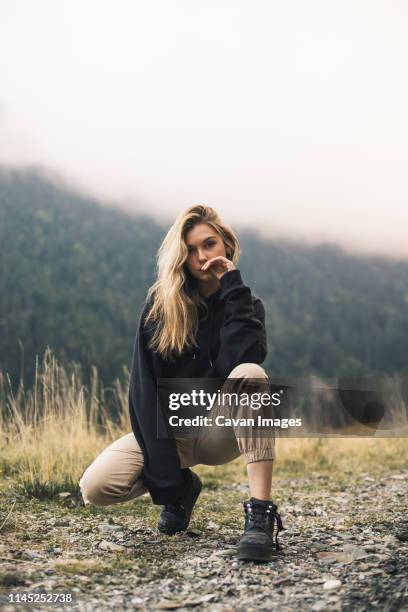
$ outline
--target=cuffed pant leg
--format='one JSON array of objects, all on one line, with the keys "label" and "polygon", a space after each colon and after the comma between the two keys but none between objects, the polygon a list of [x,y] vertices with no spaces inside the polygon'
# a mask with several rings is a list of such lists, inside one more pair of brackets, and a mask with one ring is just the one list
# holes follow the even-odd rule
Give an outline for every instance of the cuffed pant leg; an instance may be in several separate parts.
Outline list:
[{"label": "cuffed pant leg", "polygon": [[[218,465],[226,463],[241,455],[245,458],[246,463],[265,460],[273,460],[275,456],[275,443],[273,431],[267,432],[254,430],[250,427],[240,428],[226,428],[215,425],[215,420],[219,415],[228,418],[240,416],[251,416],[249,412],[255,412],[247,409],[242,410],[234,404],[221,403],[214,406],[209,415],[212,419],[212,426],[203,428],[197,440],[194,450],[195,462],[207,465]],[[221,393],[269,393],[270,389],[268,375],[260,365],[253,363],[242,363],[232,370],[221,389]]]},{"label": "cuffed pant leg", "polygon": [[[241,455],[243,456],[247,464],[258,461],[275,460],[275,438],[273,429],[265,430],[253,429],[250,425],[244,428],[245,435],[239,436],[240,428],[236,429],[237,441]],[[235,379],[238,384],[238,393],[266,393],[270,393],[269,377],[263,367],[258,364],[252,363],[244,363],[239,365],[231,371],[225,385],[229,389],[229,381]],[[258,415],[262,415],[262,410],[255,411],[249,408],[245,405],[242,410],[235,406],[234,409],[238,416],[253,418],[256,420]]]}]

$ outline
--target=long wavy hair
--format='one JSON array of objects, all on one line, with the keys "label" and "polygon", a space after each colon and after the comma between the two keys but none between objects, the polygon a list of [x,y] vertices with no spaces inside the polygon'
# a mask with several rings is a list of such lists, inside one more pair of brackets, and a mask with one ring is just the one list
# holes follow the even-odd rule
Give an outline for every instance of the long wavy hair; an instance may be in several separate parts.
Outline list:
[{"label": "long wavy hair", "polygon": [[196,205],[181,213],[170,228],[159,249],[156,257],[157,279],[148,292],[145,302],[151,304],[144,322],[152,321],[154,331],[148,345],[151,350],[159,353],[164,358],[170,360],[197,345],[196,337],[198,329],[201,307],[208,314],[206,302],[198,291],[197,279],[192,276],[185,265],[188,255],[188,249],[185,242],[187,233],[198,224],[205,223],[218,233],[224,241],[227,256],[235,265],[238,261],[241,253],[239,242],[232,229],[222,222],[216,211],[208,206]]}]

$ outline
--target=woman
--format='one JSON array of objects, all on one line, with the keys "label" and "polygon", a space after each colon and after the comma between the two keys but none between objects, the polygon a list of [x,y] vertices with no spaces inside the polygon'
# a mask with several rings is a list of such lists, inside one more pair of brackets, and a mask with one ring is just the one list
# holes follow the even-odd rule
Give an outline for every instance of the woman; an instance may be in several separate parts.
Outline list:
[{"label": "woman", "polygon": [[[221,221],[217,213],[208,206],[193,206],[180,215],[168,232],[159,250],[157,260],[157,280],[149,290],[139,323],[134,346],[129,393],[129,406],[132,431],[106,448],[86,470],[79,483],[85,504],[105,505],[128,501],[148,491],[154,504],[164,505],[158,525],[159,531],[170,535],[187,529],[193,508],[201,491],[201,480],[189,468],[197,464],[216,465],[228,462],[242,454],[246,461],[251,498],[244,502],[245,518],[244,533],[238,545],[238,559],[270,560],[277,543],[277,534],[282,527],[277,508],[271,499],[272,463],[274,456],[274,438],[255,436],[250,427],[242,437],[235,428],[227,439],[216,425],[200,428],[194,439],[173,436],[158,437],[159,413],[156,409],[159,379],[222,379],[225,390],[231,382],[237,384],[240,391],[249,385],[252,391],[269,391],[268,377],[261,365],[267,355],[265,324],[265,311],[262,303],[243,282],[239,271],[236,267],[240,253],[239,243],[233,231]],[[231,405],[221,402],[211,408],[210,415],[231,415]]]}]

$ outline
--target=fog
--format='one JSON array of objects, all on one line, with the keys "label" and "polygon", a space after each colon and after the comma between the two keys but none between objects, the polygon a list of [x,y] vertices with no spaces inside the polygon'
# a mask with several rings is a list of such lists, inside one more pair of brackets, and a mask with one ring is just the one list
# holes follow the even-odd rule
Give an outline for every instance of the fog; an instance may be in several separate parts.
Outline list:
[{"label": "fog", "polygon": [[201,202],[215,207],[227,222],[255,228],[270,237],[289,237],[294,240],[337,242],[355,251],[408,256],[408,244],[405,237],[408,220],[407,161],[408,157],[407,4],[401,0],[327,0],[247,1],[240,0],[114,1],[0,0],[0,164],[36,164],[54,170],[82,189],[127,210],[148,212],[167,222],[187,206]]}]

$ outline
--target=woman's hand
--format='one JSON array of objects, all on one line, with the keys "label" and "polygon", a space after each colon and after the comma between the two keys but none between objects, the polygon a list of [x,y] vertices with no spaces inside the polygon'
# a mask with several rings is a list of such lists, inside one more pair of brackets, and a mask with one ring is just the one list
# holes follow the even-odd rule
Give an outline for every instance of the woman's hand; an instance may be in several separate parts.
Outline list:
[{"label": "woman's hand", "polygon": [[208,261],[202,266],[201,270],[210,272],[214,277],[220,280],[223,275],[228,271],[236,269],[232,261],[222,256],[218,256],[213,258]]}]

